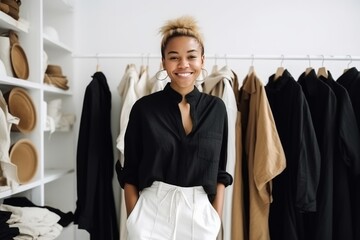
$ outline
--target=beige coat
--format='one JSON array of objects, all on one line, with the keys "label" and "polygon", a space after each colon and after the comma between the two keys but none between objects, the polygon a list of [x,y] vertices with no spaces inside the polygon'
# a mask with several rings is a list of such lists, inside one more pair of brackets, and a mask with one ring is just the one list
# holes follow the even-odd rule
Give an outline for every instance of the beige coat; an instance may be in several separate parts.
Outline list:
[{"label": "beige coat", "polygon": [[249,240],[270,240],[268,223],[270,203],[272,202],[272,187],[271,180],[281,173],[285,168],[286,164],[285,155],[279,137],[268,101],[265,90],[263,85],[254,72],[251,72],[244,80],[241,89],[241,94],[239,97],[239,108],[241,113],[243,141],[243,149],[246,158],[242,161],[247,161],[249,181],[249,235]]}]

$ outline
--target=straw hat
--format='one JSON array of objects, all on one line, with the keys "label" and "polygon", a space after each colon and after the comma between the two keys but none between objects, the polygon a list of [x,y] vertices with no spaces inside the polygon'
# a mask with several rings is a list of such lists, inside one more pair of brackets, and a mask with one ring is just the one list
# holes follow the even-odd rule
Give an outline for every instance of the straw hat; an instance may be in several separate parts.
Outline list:
[{"label": "straw hat", "polygon": [[12,131],[19,131],[23,133],[27,133],[31,132],[34,128],[36,124],[36,110],[33,103],[31,98],[25,90],[19,87],[15,87],[8,92],[3,95],[7,101],[9,112],[13,115],[19,118],[20,120],[18,125],[12,125]]},{"label": "straw hat", "polygon": [[22,47],[20,45],[17,34],[14,31],[10,30],[8,34],[9,34],[10,44],[10,58],[12,66],[12,69],[14,73],[15,77],[22,79],[28,79],[29,75],[29,66],[26,54]]},{"label": "straw hat", "polygon": [[26,139],[20,139],[14,144],[10,148],[10,154],[9,152],[11,162],[17,166],[17,174],[19,179],[19,183],[22,184],[29,182],[33,178],[36,173],[38,165],[38,156],[37,151],[35,147],[30,140]]},{"label": "straw hat", "polygon": [[20,19],[19,18],[19,14],[21,1],[15,0],[1,0],[1,3],[4,5],[8,6],[7,10],[6,8],[4,9],[8,11],[3,11],[12,17],[16,20]]},{"label": "straw hat", "polygon": [[44,82],[55,86],[64,90],[65,90],[69,89],[67,77],[63,75],[61,67],[62,66],[49,64],[47,67],[44,78]]},{"label": "straw hat", "polygon": [[29,67],[26,54],[25,53],[23,49],[19,44],[20,43],[14,43],[11,47],[10,53],[10,57],[12,64],[12,68],[15,75],[17,77],[24,80],[28,79],[29,75]]},{"label": "straw hat", "polygon": [[9,13],[9,6],[8,5],[1,2],[0,3],[0,10],[7,14]]}]

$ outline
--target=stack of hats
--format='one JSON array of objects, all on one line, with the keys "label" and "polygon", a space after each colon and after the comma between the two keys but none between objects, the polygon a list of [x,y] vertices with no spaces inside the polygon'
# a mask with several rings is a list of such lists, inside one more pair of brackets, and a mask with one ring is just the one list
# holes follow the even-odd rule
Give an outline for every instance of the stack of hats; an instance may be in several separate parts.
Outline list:
[{"label": "stack of hats", "polygon": [[67,77],[62,74],[62,70],[60,66],[59,65],[55,65],[49,64],[47,67],[46,72],[45,70],[44,82],[48,84],[53,85],[64,90],[68,90],[69,89]]},{"label": "stack of hats", "polygon": [[4,12],[16,20],[20,19],[19,18],[19,13],[21,2],[20,0],[1,0],[0,5],[0,10]]}]

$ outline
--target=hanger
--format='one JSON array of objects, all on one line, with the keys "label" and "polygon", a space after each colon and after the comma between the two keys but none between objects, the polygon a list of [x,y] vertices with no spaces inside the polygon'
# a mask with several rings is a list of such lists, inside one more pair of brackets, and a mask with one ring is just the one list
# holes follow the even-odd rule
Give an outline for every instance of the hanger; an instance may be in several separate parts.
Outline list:
[{"label": "hanger", "polygon": [[309,65],[306,69],[305,71],[305,75],[308,75],[311,71],[312,70],[314,69],[311,67],[311,62],[310,55],[306,55],[308,56]]},{"label": "hanger", "polygon": [[319,67],[317,74],[317,77],[320,77],[321,76],[325,78],[328,78],[328,75],[327,70],[324,66],[324,55],[322,55],[323,57],[322,61],[322,65],[323,66]]},{"label": "hanger", "polygon": [[97,52],[96,57],[96,62],[97,60],[96,68],[96,72],[99,72],[100,70],[99,57],[98,58],[99,54]]},{"label": "hanger", "polygon": [[276,80],[280,77],[281,77],[285,69],[284,68],[282,65],[283,65],[284,57],[284,55],[282,55],[282,57],[280,65],[277,69],[274,77],[274,80]]},{"label": "hanger", "polygon": [[254,63],[253,65],[254,61],[254,56],[252,53],[251,58],[251,64],[249,68],[248,75],[248,76],[254,72]]},{"label": "hanger", "polygon": [[351,55],[348,55],[348,56],[350,60],[348,64],[346,69],[344,69],[344,73],[348,70],[350,69],[350,64],[352,63],[352,59]]},{"label": "hanger", "polygon": [[212,68],[211,74],[214,74],[218,72],[217,56],[217,55],[216,53],[215,56],[214,60],[215,60],[214,64]]}]

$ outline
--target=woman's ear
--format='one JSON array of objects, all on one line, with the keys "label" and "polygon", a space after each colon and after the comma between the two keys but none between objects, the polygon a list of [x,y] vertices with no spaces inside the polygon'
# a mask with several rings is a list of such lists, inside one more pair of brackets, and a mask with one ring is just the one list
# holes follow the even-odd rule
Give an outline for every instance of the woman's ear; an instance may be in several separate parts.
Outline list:
[{"label": "woman's ear", "polygon": [[165,59],[163,57],[162,60],[161,65],[164,70],[165,68]]},{"label": "woman's ear", "polygon": [[205,55],[202,55],[201,59],[202,63],[202,68],[204,65],[205,59]]}]

